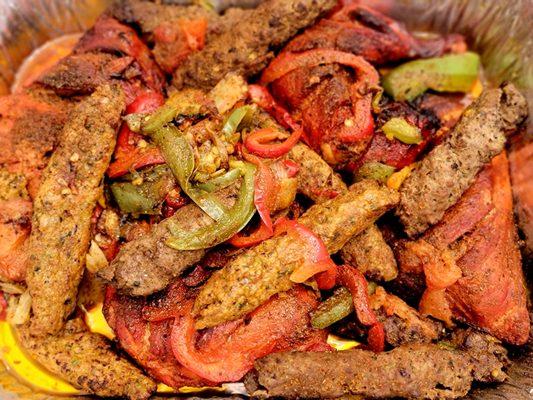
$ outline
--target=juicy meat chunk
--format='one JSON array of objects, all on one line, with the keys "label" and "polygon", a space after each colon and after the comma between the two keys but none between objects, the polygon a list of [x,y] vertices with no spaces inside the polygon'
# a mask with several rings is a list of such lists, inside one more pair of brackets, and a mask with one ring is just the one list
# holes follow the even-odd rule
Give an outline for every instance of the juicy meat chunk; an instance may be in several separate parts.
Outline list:
[{"label": "juicy meat chunk", "polygon": [[378,12],[367,7],[356,5],[349,5],[342,8],[327,19],[323,19],[290,42],[286,47],[284,51],[297,52],[320,48],[325,48],[338,50],[361,56],[373,64],[384,64],[410,58],[423,57],[434,57],[449,52],[461,51],[467,48],[461,35],[438,36],[434,38],[424,40],[415,38],[397,22]]},{"label": "juicy meat chunk", "polygon": [[33,317],[32,322],[33,334],[57,333],[76,305],[77,289],[84,269],[85,257],[90,241],[92,212],[98,199],[102,194],[101,183],[110,160],[115,144],[115,135],[124,106],[122,91],[116,87],[102,86],[74,109],[72,115],[66,123],[62,135],[62,140],[52,156],[43,176],[42,182],[34,202],[34,210],[28,251],[29,259],[27,277],[27,282],[32,298]]},{"label": "juicy meat chunk", "polygon": [[292,148],[288,155],[289,159],[300,165],[300,169],[297,176],[298,182],[298,191],[316,203],[320,203],[335,197],[339,194],[346,192],[348,189],[342,179],[323,159],[320,155],[303,143],[299,143]]},{"label": "juicy meat chunk", "polygon": [[245,18],[213,39],[208,41],[202,50],[191,55],[174,73],[174,85],[179,88],[186,87],[196,87],[211,88],[229,72],[233,71],[246,77],[250,77],[261,71],[273,57],[272,49],[282,45],[301,29],[311,25],[316,19],[335,5],[335,0],[268,0],[260,4],[257,8],[250,11]]},{"label": "juicy meat chunk", "polygon": [[446,210],[458,201],[461,196],[472,183],[482,167],[503,150],[507,134],[515,129],[527,116],[527,102],[521,93],[510,83],[499,88],[486,90],[464,113],[461,119],[450,134],[423,159],[420,164],[404,182],[401,188],[401,202],[396,212],[405,227],[406,233],[412,237],[424,232],[429,226],[441,220]]},{"label": "juicy meat chunk", "polygon": [[73,54],[77,55],[91,52],[117,54],[121,56],[111,67],[115,68],[129,65],[124,72],[124,78],[121,82],[125,93],[128,105],[135,97],[139,90],[139,86],[143,86],[157,93],[161,93],[165,84],[164,75],[153,59],[150,50],[141,40],[133,29],[104,14],[96,21],[95,25],[84,34],[74,49]]},{"label": "juicy meat chunk", "polygon": [[386,243],[380,230],[376,225],[372,225],[363,232],[349,240],[340,252],[340,256],[344,262],[353,266],[360,270],[364,275],[370,279],[380,281],[389,281],[395,279],[398,273],[396,261],[392,250],[388,244]]},{"label": "juicy meat chunk", "polygon": [[513,209],[507,159],[504,153],[495,158],[479,175],[476,181],[465,193],[458,203],[447,211],[441,221],[429,230],[417,241],[404,243],[399,250],[400,276],[405,275],[412,281],[423,281],[425,269],[433,256],[437,259],[447,256],[461,270],[461,276],[452,284],[436,293],[429,293],[435,296],[433,301],[425,301],[424,311],[448,322],[453,317],[485,330],[499,339],[512,344],[522,344],[527,341],[530,329],[529,316],[527,309],[525,286],[513,217]]},{"label": "juicy meat chunk", "polygon": [[533,165],[533,140],[518,143],[514,143],[509,155],[511,177],[513,193],[515,200],[515,212],[517,216],[519,226],[524,235],[527,253],[529,257],[533,257],[533,181],[532,177]]},{"label": "juicy meat chunk", "polygon": [[61,60],[53,67],[35,81],[52,89],[60,96],[85,95],[92,93],[98,86],[108,83],[113,79],[120,77],[124,72],[135,60],[131,57],[118,57],[114,55],[102,53],[89,53],[85,54],[72,54]]},{"label": "juicy meat chunk", "polygon": [[[223,269],[214,273],[201,290],[195,302],[193,311],[197,318],[196,327],[200,329],[238,318],[256,308],[275,294],[289,290],[293,285],[289,278],[290,274],[302,263],[301,245],[286,235],[280,235],[264,241],[257,246],[244,252],[233,260]],[[311,207],[298,221],[321,238],[331,255],[341,249],[351,237],[367,228],[376,219],[396,204],[398,197],[397,193],[372,181],[364,181],[351,187],[349,191],[333,199]]]},{"label": "juicy meat chunk", "polygon": [[172,313],[186,297],[186,291],[178,284],[174,284],[155,298],[148,299],[139,297],[133,298],[119,294],[112,288],[108,288],[104,304],[104,314],[107,321],[114,331],[121,347],[146,371],[157,380],[175,388],[179,388],[183,386],[202,386],[210,384],[185,368],[173,357],[170,341],[170,335],[173,322]]},{"label": "juicy meat chunk", "polygon": [[6,200],[0,200],[0,280],[5,281],[23,281],[26,275],[27,255],[27,239],[29,236],[31,226],[32,204],[30,200],[21,198]]},{"label": "juicy meat chunk", "polygon": [[3,150],[0,154],[0,168],[4,169],[11,173],[23,174],[27,182],[27,188],[31,197],[35,196],[39,184],[42,171],[46,166],[49,154],[54,148],[67,118],[69,106],[65,103],[47,91],[38,89],[31,89],[24,93],[0,97],[0,146]]},{"label": "juicy meat chunk", "polygon": [[505,380],[506,376],[502,369],[504,365],[496,355],[487,352],[484,364],[480,364],[478,355],[473,356],[467,351],[446,349],[437,345],[425,344],[413,344],[399,347],[389,352],[375,353],[360,349],[327,353],[297,352],[271,354],[255,362],[255,372],[250,373],[245,382],[248,390],[256,395],[294,399],[299,398],[337,398],[354,395],[376,398],[404,397],[408,398],[447,399],[457,398],[466,395],[473,381],[498,382]]},{"label": "juicy meat chunk", "polygon": [[417,310],[411,307],[398,297],[394,295],[387,293],[382,287],[378,287],[373,295],[370,296],[370,306],[374,309],[379,320],[383,323],[385,332],[385,338],[387,343],[394,347],[411,343],[429,343],[437,340],[441,336],[442,330],[442,324],[420,315]]},{"label": "juicy meat chunk", "polygon": [[[172,279],[178,276],[188,268],[201,260],[206,255],[206,250],[197,250],[177,251],[164,244],[171,236],[170,226],[176,223],[180,228],[192,231],[211,224],[213,220],[198,207],[194,204],[189,204],[177,210],[173,216],[153,226],[150,232],[122,246],[118,254],[109,267],[99,272],[100,276],[112,282],[119,291],[135,296],[144,296],[163,289],[170,283]],[[231,207],[235,204],[238,192],[235,185],[223,190],[217,195],[224,206]]]},{"label": "juicy meat chunk", "polygon": [[125,397],[132,400],[148,399],[156,388],[156,384],[128,361],[118,356],[111,348],[107,340],[99,334],[89,332],[80,318],[68,322],[62,331],[56,335],[39,338],[32,336],[32,330],[28,326],[22,327],[19,331],[21,342],[30,355],[47,369],[82,390],[95,395],[105,397]]}]

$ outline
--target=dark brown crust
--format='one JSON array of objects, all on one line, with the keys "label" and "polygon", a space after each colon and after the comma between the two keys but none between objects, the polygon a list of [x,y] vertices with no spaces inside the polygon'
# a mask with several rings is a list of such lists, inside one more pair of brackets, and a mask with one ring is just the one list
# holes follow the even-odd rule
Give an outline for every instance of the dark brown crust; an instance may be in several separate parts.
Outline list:
[{"label": "dark brown crust", "polygon": [[31,335],[28,327],[20,328],[19,333],[21,342],[30,355],[48,370],[66,380],[76,387],[93,394],[104,397],[126,397],[133,400],[147,399],[156,389],[155,383],[137,368],[117,355],[110,347],[108,342],[102,336],[89,332],[79,318],[68,322],[63,331],[56,336],[47,336],[43,338],[36,338]]},{"label": "dark brown crust", "polygon": [[90,240],[90,219],[97,200],[102,194],[101,182],[110,160],[115,144],[115,134],[124,106],[122,91],[117,87],[102,86],[91,96],[84,100],[75,108],[62,133],[62,139],[43,174],[43,179],[34,203],[34,212],[28,252],[29,257],[27,283],[33,300],[32,333],[39,335],[58,332],[76,305],[77,288],[81,278],[85,262],[85,256]]},{"label": "dark brown crust", "polygon": [[248,389],[257,394],[272,397],[295,398],[336,398],[348,395],[382,398],[395,397],[441,399],[457,398],[466,395],[474,379],[484,381],[503,381],[506,376],[502,370],[503,364],[495,355],[487,354],[484,361],[490,365],[478,365],[475,358],[465,351],[450,350],[436,345],[420,344],[399,347],[389,352],[376,354],[369,351],[355,350],[327,353],[298,352],[272,354],[255,362],[255,375],[249,375],[245,382]]},{"label": "dark brown crust", "polygon": [[353,266],[360,270],[365,276],[373,280],[382,281],[389,281],[395,279],[398,273],[396,261],[392,250],[388,244],[386,243],[380,230],[375,224],[350,240],[340,251],[340,256],[344,262]]},{"label": "dark brown crust", "polygon": [[370,298],[370,305],[376,312],[378,318],[384,325],[385,334],[387,343],[394,347],[411,343],[430,343],[439,339],[442,333],[442,324],[425,317],[421,316],[417,310],[411,307],[398,297],[388,293],[383,288],[377,287],[375,293]]},{"label": "dark brown crust", "polygon": [[405,181],[401,188],[401,200],[397,213],[405,227],[406,233],[410,236],[415,236],[425,231],[429,226],[438,222],[449,207],[456,203],[473,181],[482,167],[503,150],[506,139],[505,134],[515,129],[527,116],[527,101],[512,84],[506,84],[501,88],[487,90],[464,112],[462,118],[448,137],[428,154]]},{"label": "dark brown crust", "polygon": [[[212,223],[212,219],[193,203],[181,208],[171,217],[154,226],[151,232],[122,246],[121,250],[109,267],[99,273],[105,279],[111,281],[118,290],[124,293],[135,296],[144,296],[163,289],[171,282],[172,278],[178,276],[187,268],[201,260],[205,254],[205,250],[178,251],[169,247],[164,243],[171,237],[170,226],[175,223],[183,229],[192,231]],[[217,196],[225,206],[232,207],[237,197],[237,189],[233,186],[222,191]]]},{"label": "dark brown crust", "polygon": [[343,193],[347,191],[347,187],[340,177],[324,160],[320,155],[303,143],[299,143],[291,149],[288,155],[289,159],[299,164],[300,168],[298,175],[298,191],[316,203],[331,199],[335,195]]},{"label": "dark brown crust", "polygon": [[227,73],[232,71],[247,77],[253,76],[262,70],[273,57],[272,49],[282,45],[301,29],[311,25],[321,15],[337,4],[334,0],[269,0],[262,3],[241,21],[208,42],[203,50],[190,56],[175,72],[173,85],[178,88],[187,87],[199,87],[208,89],[216,85]]},{"label": "dark brown crust", "polygon": [[[290,289],[293,284],[288,277],[301,262],[301,245],[285,234],[267,240],[238,256],[223,269],[214,273],[201,290],[195,302],[194,311],[197,317],[197,329],[214,326],[225,321],[236,319],[251,311],[275,294]],[[398,202],[398,193],[381,185],[374,181],[363,181],[352,186],[348,192],[328,201],[311,207],[298,221],[320,237],[331,254],[340,250],[351,237],[365,229],[385,212]]]}]

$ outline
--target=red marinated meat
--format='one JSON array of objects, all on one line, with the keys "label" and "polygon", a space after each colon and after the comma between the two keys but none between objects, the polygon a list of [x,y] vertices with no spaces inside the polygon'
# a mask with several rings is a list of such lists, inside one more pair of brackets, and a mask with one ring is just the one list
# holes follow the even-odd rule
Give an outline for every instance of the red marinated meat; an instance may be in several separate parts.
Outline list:
[{"label": "red marinated meat", "polygon": [[[266,79],[271,85],[274,96],[287,106],[296,120],[302,124],[307,134],[308,143],[330,163],[338,168],[352,168],[365,152],[373,137],[373,123],[371,115],[371,96],[379,89],[377,81],[362,78],[369,75],[372,67],[356,68],[341,61],[329,60],[320,64],[304,65],[282,74],[273,74],[277,79]],[[439,37],[429,40],[419,40],[408,33],[400,24],[370,9],[356,5],[344,6],[328,18],[322,20],[291,41],[263,75],[263,81],[272,69],[281,69],[278,64],[287,63],[289,58],[327,50],[358,56],[373,64],[381,64],[410,58],[435,56],[451,51],[463,51],[465,47],[462,37],[454,35],[447,37]],[[403,166],[412,161],[423,148],[425,144],[418,147],[397,145],[391,147],[379,134],[375,140],[372,158],[382,158],[397,166]]]}]

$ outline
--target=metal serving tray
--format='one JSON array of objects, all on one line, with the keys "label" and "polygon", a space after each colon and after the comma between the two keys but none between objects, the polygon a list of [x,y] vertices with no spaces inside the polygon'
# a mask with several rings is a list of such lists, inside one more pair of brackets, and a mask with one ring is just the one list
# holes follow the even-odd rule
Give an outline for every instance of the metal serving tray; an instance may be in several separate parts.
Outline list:
[{"label": "metal serving tray", "polygon": [[[496,85],[507,79],[515,82],[529,99],[530,115],[533,115],[533,0],[360,0],[365,3],[381,10],[399,20],[404,21],[411,29],[444,32],[456,32],[464,34],[473,48],[481,54],[487,78]],[[110,4],[112,0],[0,0],[0,94],[8,93],[18,67],[33,50],[48,40],[69,33],[81,32],[91,26],[98,15]],[[468,399],[486,399],[533,400],[533,337],[528,345],[511,352],[515,361],[509,372],[510,380],[505,384],[495,387],[474,389]],[[8,376],[5,371],[0,373],[0,399],[61,399],[48,395],[34,393]],[[231,5],[252,5],[259,0],[212,0],[217,9],[222,10]],[[525,247],[524,266],[528,278],[529,288],[533,290],[531,269],[533,249]],[[521,140],[533,139],[533,124],[530,118],[528,127]],[[187,0],[165,0],[174,3],[187,3]],[[533,170],[528,172],[533,180]]]}]

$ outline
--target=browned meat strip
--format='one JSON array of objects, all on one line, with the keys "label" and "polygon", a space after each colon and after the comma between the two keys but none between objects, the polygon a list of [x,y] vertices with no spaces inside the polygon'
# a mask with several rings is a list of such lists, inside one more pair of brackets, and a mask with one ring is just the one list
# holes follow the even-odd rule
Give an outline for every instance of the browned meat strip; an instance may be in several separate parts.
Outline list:
[{"label": "browned meat strip", "polygon": [[373,225],[350,240],[340,251],[340,255],[344,262],[357,268],[370,279],[381,281],[389,281],[395,279],[398,273],[396,262],[392,250],[385,241],[381,232],[377,226]]},{"label": "browned meat strip", "polygon": [[256,371],[248,376],[245,382],[249,391],[257,395],[288,398],[335,398],[354,395],[377,398],[404,397],[408,398],[445,399],[457,398],[466,395],[473,381],[498,382],[505,380],[506,376],[502,369],[504,365],[497,356],[489,353],[484,359],[484,364],[480,365],[478,356],[473,356],[467,351],[450,350],[438,345],[420,344],[399,347],[387,353],[375,353],[363,350],[318,353],[308,352],[276,353],[254,362]]},{"label": "browned meat strip", "polygon": [[31,197],[35,196],[39,184],[42,171],[46,166],[49,153],[53,150],[67,117],[69,106],[48,90],[33,88],[23,93],[0,97],[0,146],[3,150],[0,154],[0,167],[11,173],[18,173],[23,175],[27,182],[27,188]]},{"label": "browned meat strip", "polygon": [[106,83],[110,82],[112,78],[119,77],[130,65],[135,60],[131,57],[123,57],[119,58],[111,54],[97,53],[89,53],[85,54],[73,54],[63,59],[49,71],[48,71],[36,81],[53,89],[57,94],[62,96],[79,95],[84,95],[92,93],[97,87]]},{"label": "browned meat strip", "polygon": [[34,203],[34,211],[28,252],[29,257],[27,283],[33,300],[32,307],[34,315],[32,321],[32,333],[37,334],[55,333],[59,331],[75,306],[77,289],[83,272],[85,257],[90,239],[90,219],[97,200],[102,194],[101,182],[111,157],[115,143],[115,134],[124,105],[122,91],[117,87],[102,86],[73,110],[72,116],[65,125],[60,145],[54,153],[43,175],[43,179]]},{"label": "browned meat strip", "polygon": [[[289,278],[290,274],[302,263],[301,245],[284,234],[267,240],[238,256],[223,269],[214,273],[200,291],[193,310],[197,318],[197,329],[214,326],[226,321],[238,318],[253,310],[275,294],[290,289],[293,285]],[[366,228],[385,212],[396,204],[398,197],[397,193],[372,181],[364,181],[352,186],[348,192],[328,201],[311,207],[298,221],[320,237],[331,254],[340,250],[350,238]]]},{"label": "browned meat strip", "polygon": [[269,0],[264,2],[233,26],[208,42],[203,50],[191,55],[183,64],[179,66],[174,75],[174,85],[179,88],[186,86],[195,87],[211,88],[229,72],[234,71],[246,77],[253,76],[262,70],[273,57],[271,49],[280,46],[300,30],[312,24],[317,18],[337,4],[335,0]]},{"label": "browned meat strip", "polygon": [[31,335],[31,328],[26,326],[19,330],[21,342],[30,355],[51,372],[59,376],[78,388],[89,393],[104,397],[124,397],[134,400],[148,399],[157,387],[154,382],[126,360],[121,358],[111,349],[109,344],[102,336],[89,332],[79,318],[68,322],[60,333],[56,336],[47,336],[43,338],[36,338]]},{"label": "browned meat strip", "polygon": [[303,143],[299,143],[291,149],[288,155],[289,159],[299,164],[301,167],[297,176],[298,180],[298,191],[310,199],[317,203],[327,200],[347,191],[347,187],[338,174],[324,161],[320,155]]},{"label": "browned meat strip", "polygon": [[471,184],[482,167],[503,150],[507,133],[514,130],[527,117],[527,101],[512,84],[505,84],[501,88],[487,90],[465,111],[461,119],[447,138],[430,152],[406,180],[401,187],[401,201],[397,212],[409,236],[414,236],[423,232],[431,225],[437,223],[443,216],[445,211],[457,201]]},{"label": "browned meat strip", "polygon": [[442,329],[442,324],[422,316],[415,310],[398,297],[388,293],[381,287],[377,287],[375,293],[370,298],[371,307],[375,310],[379,320],[383,322],[386,338],[386,342],[395,347],[409,343],[429,343],[436,340],[440,337]]},{"label": "browned meat strip", "polygon": [[[123,245],[119,253],[108,268],[99,272],[102,277],[113,282],[114,286],[120,291],[135,296],[143,296],[164,289],[174,277],[179,276],[185,269],[201,260],[205,254],[205,250],[177,251],[169,247],[164,243],[171,237],[170,226],[177,223],[181,228],[192,231],[208,225],[212,223],[212,219],[193,203],[181,208],[171,217],[154,226],[151,232],[137,239]],[[222,204],[228,207],[232,207],[237,197],[237,189],[233,186],[220,192],[218,196]]]}]

